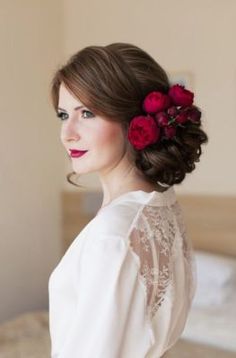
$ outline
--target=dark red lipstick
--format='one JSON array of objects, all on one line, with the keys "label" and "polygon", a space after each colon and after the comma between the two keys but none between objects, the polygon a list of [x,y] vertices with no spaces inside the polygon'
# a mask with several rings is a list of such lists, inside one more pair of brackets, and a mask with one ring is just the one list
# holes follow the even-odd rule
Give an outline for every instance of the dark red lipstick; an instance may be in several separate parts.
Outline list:
[{"label": "dark red lipstick", "polygon": [[87,152],[88,151],[83,151],[71,149],[69,149],[70,151],[70,156],[72,157],[76,157],[76,158],[81,156]]}]

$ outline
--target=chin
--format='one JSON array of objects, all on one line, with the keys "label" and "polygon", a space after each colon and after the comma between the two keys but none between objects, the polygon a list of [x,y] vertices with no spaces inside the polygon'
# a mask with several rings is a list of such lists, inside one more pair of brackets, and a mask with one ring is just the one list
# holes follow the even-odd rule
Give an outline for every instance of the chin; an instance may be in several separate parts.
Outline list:
[{"label": "chin", "polygon": [[88,174],[92,172],[92,171],[87,168],[83,165],[79,166],[81,165],[73,165],[72,167],[74,172],[79,175],[86,174]]}]

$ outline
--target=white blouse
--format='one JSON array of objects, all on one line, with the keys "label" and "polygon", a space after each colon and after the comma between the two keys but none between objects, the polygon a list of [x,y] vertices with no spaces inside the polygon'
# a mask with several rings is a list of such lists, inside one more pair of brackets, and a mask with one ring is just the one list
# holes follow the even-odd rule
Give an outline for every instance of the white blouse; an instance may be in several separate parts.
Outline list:
[{"label": "white blouse", "polygon": [[131,191],[123,194],[101,209],[97,215],[88,223],[74,240],[49,277],[49,325],[51,340],[51,358],[159,358],[176,343],[184,328],[196,289],[196,263],[191,241],[187,237],[181,209],[172,186],[164,192],[146,192],[141,190]]}]

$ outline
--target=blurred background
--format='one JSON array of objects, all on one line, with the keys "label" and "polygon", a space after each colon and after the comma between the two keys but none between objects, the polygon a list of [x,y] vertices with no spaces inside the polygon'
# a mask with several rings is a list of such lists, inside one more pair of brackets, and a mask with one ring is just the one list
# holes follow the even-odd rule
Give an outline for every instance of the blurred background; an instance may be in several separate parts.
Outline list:
[{"label": "blurred background", "polygon": [[[65,228],[65,202],[63,198],[71,195],[75,198],[80,190],[67,183],[66,174],[73,170],[59,139],[61,120],[56,117],[50,102],[49,87],[54,71],[67,60],[70,55],[87,45],[104,45],[114,42],[129,42],[141,47],[153,56],[172,78],[183,78],[195,95],[195,101],[202,110],[203,126],[209,137],[209,141],[194,172],[187,177],[182,184],[174,186],[179,197],[208,197],[227,200],[226,206],[218,209],[228,218],[228,214],[234,215],[236,192],[236,170],[234,154],[236,149],[235,135],[236,131],[236,49],[235,44],[236,22],[236,2],[232,0],[168,0],[131,0],[125,1],[97,0],[11,0],[0,0],[0,41],[1,45],[0,66],[1,85],[0,89],[1,123],[0,158],[1,162],[0,183],[1,198],[0,203],[0,290],[0,323],[5,325],[20,315],[35,311],[48,310],[48,281],[50,274],[59,261],[65,250],[64,242]],[[94,208],[90,202],[94,199],[99,207],[101,197],[100,184],[95,174],[89,174],[80,178],[79,183],[86,187],[81,191],[90,201],[84,201],[87,207]],[[233,246],[230,264],[232,275],[236,275],[235,262],[236,250]],[[235,227],[230,226],[231,243],[235,238]],[[231,336],[227,350],[236,349]],[[6,334],[0,329],[0,336]],[[232,225],[233,220],[225,226]],[[227,255],[231,251],[229,245]],[[215,250],[219,255],[221,250]],[[80,210],[84,211],[81,203]],[[221,357],[229,356],[225,353]]]}]

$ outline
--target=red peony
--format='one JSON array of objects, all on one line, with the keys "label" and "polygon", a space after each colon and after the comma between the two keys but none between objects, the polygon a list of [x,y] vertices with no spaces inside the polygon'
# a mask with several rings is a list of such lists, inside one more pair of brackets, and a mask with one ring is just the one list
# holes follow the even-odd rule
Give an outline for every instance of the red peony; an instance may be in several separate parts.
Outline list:
[{"label": "red peony", "polygon": [[174,117],[178,114],[178,110],[176,106],[170,106],[172,107],[168,108],[167,113],[169,116]]},{"label": "red peony", "polygon": [[163,127],[168,125],[169,118],[165,112],[160,112],[156,114],[155,117],[155,118],[157,122],[158,126]]},{"label": "red peony", "polygon": [[195,107],[190,107],[187,111],[188,119],[189,119],[194,122],[199,122],[201,117],[201,112]]},{"label": "red peony", "polygon": [[147,113],[155,113],[163,110],[169,107],[171,101],[168,95],[162,93],[157,91],[153,91],[146,96],[143,102],[143,110]]},{"label": "red peony", "polygon": [[185,123],[188,119],[188,112],[186,111],[182,111],[184,112],[181,112],[176,116],[175,121],[176,123],[181,124]]},{"label": "red peony", "polygon": [[168,138],[166,139],[169,139],[175,136],[176,132],[176,127],[172,126],[168,126],[163,128],[165,136]]},{"label": "red peony", "polygon": [[191,91],[185,89],[185,87],[181,85],[178,84],[174,85],[169,89],[169,90],[168,94],[176,106],[188,106],[192,105],[193,101],[194,95]]},{"label": "red peony", "polygon": [[153,117],[149,115],[145,116],[144,115],[140,115],[133,118],[130,123],[128,131],[128,138],[131,144],[137,149],[143,149],[147,146],[154,143],[159,140],[160,134],[160,129],[157,125],[154,118]]}]

